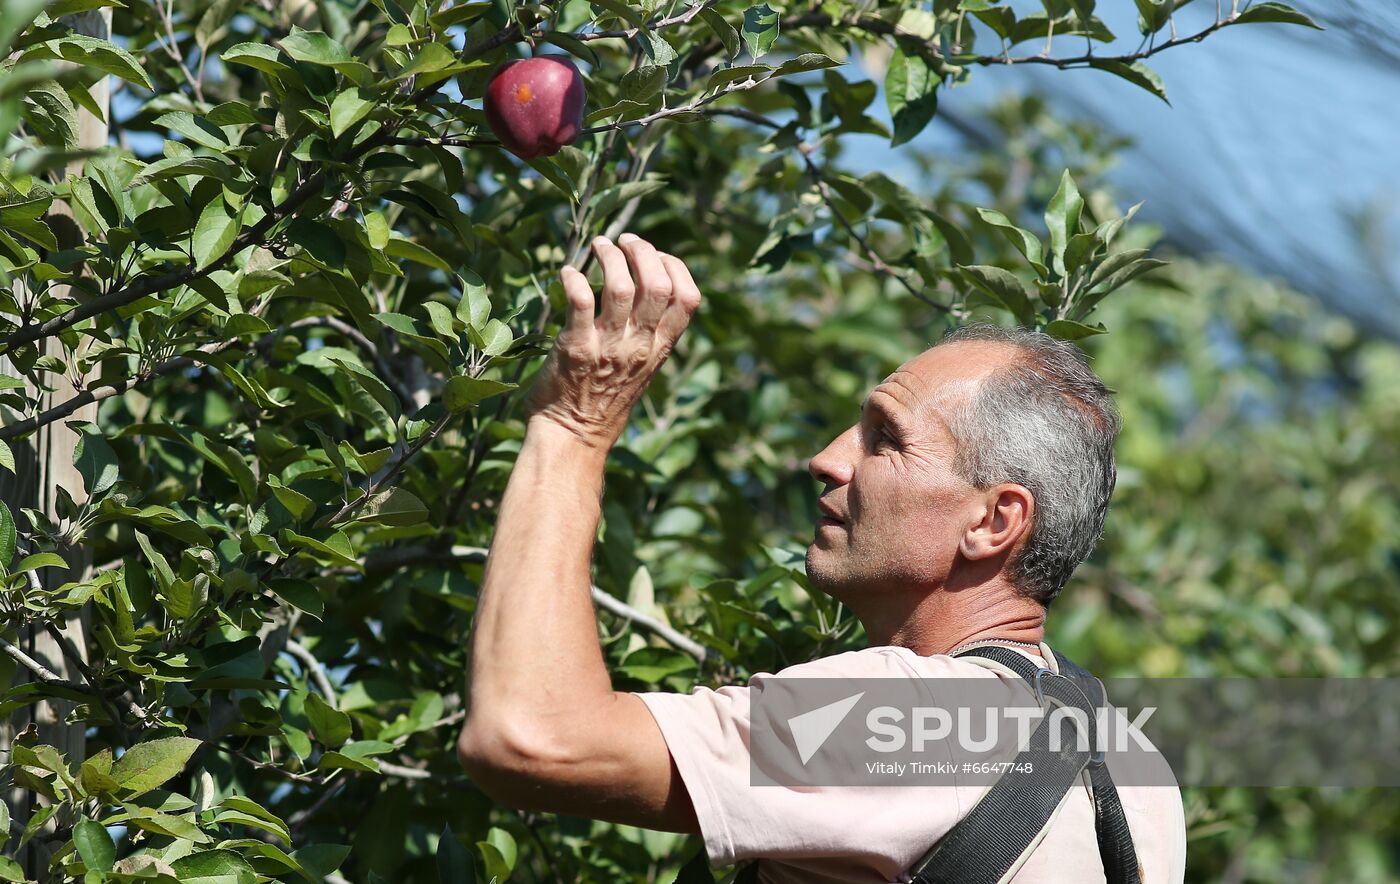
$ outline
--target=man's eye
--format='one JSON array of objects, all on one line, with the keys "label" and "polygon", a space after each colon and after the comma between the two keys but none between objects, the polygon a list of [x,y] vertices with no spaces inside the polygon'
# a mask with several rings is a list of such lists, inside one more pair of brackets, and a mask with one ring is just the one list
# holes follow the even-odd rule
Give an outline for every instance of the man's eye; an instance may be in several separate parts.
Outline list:
[{"label": "man's eye", "polygon": [[885,431],[880,431],[876,436],[875,444],[877,449],[885,445],[893,447],[897,445],[896,441]]}]

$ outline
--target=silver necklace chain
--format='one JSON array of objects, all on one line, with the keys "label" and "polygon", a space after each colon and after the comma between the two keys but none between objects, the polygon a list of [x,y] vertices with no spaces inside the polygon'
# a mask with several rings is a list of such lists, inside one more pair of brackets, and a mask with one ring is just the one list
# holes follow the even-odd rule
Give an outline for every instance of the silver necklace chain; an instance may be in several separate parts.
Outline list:
[{"label": "silver necklace chain", "polygon": [[1040,644],[1035,642],[1029,642],[1017,640],[990,638],[965,643],[948,652],[947,656],[954,656],[962,651],[984,646],[1001,645],[1012,645],[1038,651],[1040,650]]}]

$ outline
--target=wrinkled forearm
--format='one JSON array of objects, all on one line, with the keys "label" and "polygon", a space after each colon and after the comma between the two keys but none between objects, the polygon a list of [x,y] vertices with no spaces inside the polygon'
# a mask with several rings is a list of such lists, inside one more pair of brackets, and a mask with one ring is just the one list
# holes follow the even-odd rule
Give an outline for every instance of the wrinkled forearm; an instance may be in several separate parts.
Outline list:
[{"label": "wrinkled forearm", "polygon": [[532,419],[503,498],[487,562],[472,631],[468,675],[469,730],[490,735],[503,733],[543,735],[567,727],[574,710],[610,699],[612,688],[600,647],[590,593],[590,562],[600,516],[605,450],[588,444],[556,425]]}]

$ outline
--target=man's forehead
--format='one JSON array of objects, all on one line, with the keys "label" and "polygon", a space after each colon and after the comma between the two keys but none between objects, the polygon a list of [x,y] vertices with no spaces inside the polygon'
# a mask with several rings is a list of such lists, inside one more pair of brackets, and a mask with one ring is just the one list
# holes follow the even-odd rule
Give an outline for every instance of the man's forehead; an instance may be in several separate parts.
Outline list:
[{"label": "man's forehead", "polygon": [[872,390],[870,398],[888,406],[893,398],[895,407],[919,414],[931,409],[938,410],[952,401],[960,400],[976,387],[985,377],[1013,356],[1011,349],[991,342],[955,342],[929,348],[894,371]]}]

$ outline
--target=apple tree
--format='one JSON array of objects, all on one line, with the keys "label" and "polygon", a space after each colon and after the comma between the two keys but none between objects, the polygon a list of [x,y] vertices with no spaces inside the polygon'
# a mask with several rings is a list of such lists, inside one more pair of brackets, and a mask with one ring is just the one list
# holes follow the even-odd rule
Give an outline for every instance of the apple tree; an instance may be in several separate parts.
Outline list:
[{"label": "apple tree", "polygon": [[[1020,64],[1085,70],[1167,97],[1150,59],[1244,23],[1312,23],[1282,3],[1231,4],[1202,32],[1177,32],[1172,0],[1137,0],[1141,47],[1124,53],[1087,0],[1046,0],[1035,10],[994,0],[798,3],[442,0],[8,0],[0,19],[0,477],[0,642],[6,718],[3,880],[647,881],[711,879],[683,837],[494,807],[461,772],[453,755],[466,643],[495,509],[522,436],[519,402],[562,320],[561,265],[587,268],[588,240],[633,230],[687,260],[706,289],[707,306],[610,459],[594,586],[603,645],[619,688],[685,690],[852,646],[858,627],[838,605],[807,592],[800,548],[814,493],[800,460],[849,418],[861,388],[948,328],[977,315],[1080,340],[1103,334],[1103,299],[1154,269],[1153,236],[1098,180],[1114,145],[1024,97],[978,113],[1005,145],[961,156],[933,156],[917,139],[966,79]],[[482,105],[502,64],[552,58],[580,74],[526,83],[534,103],[507,119]],[[921,186],[860,166],[859,142],[874,137],[904,148]]]}]

